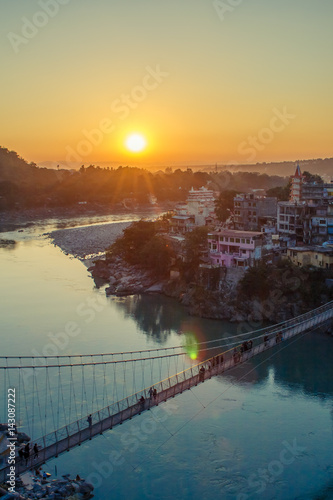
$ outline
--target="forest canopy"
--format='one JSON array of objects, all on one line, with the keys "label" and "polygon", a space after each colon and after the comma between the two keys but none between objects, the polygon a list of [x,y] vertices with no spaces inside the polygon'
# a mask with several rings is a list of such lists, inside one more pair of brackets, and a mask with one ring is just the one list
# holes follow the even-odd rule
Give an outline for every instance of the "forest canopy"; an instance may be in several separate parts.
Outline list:
[{"label": "forest canopy", "polygon": [[228,191],[247,192],[252,189],[268,189],[286,185],[288,178],[252,172],[211,172],[193,171],[189,167],[185,170],[168,168],[154,172],[141,168],[120,166],[116,168],[91,165],[87,166],[82,165],[79,170],[52,169],[40,168],[34,163],[28,163],[15,152],[0,147],[0,209],[43,207],[65,207],[84,202],[111,205],[121,204],[128,198],[137,204],[150,203],[152,197],[159,203],[185,201],[191,188],[197,189],[203,186],[213,190],[217,193]]}]

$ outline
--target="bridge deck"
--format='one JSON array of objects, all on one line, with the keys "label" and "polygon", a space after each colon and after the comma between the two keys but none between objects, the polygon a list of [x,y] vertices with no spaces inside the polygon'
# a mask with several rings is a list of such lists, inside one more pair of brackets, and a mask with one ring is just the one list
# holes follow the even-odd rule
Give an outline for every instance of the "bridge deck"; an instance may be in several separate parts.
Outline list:
[{"label": "bridge deck", "polygon": [[[275,330],[271,331],[269,340],[265,342],[259,342],[249,350],[234,356],[232,350],[223,353],[224,362],[218,362],[221,355],[213,357],[186,370],[153,385],[158,391],[156,397],[148,397],[148,389],[144,390],[97,412],[92,415],[92,425],[88,426],[86,418],[80,420],[51,433],[36,441],[40,449],[36,460],[32,455],[27,461],[23,459],[15,465],[17,475],[42,465],[47,461],[102,433],[167,400],[199,384],[212,377],[223,373],[247,361],[260,353],[276,346],[280,341],[276,334],[281,331],[285,340],[312,329],[333,318],[333,309],[332,307],[315,316],[306,315],[303,322],[295,324],[289,323],[281,329],[277,324]],[[6,481],[9,467],[0,470],[0,483]],[[145,399],[144,403],[140,403],[139,398],[143,395]]]}]

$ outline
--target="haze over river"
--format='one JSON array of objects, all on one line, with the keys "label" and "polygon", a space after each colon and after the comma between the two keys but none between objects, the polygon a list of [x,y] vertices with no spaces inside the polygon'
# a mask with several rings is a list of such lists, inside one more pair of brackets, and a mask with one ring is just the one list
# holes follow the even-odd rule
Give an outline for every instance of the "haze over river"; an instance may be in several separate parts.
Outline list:
[{"label": "haze over river", "polygon": [[[95,485],[95,499],[145,499],[214,500],[218,498],[240,500],[252,499],[283,500],[333,499],[333,338],[322,333],[314,332],[293,339],[262,355],[258,356],[234,373],[212,379],[80,446],[46,464],[45,469],[55,477],[55,465],[59,474],[79,474]],[[185,333],[190,332],[200,341],[229,336],[237,333],[237,324],[190,317],[176,301],[157,295],[121,298],[111,297],[105,299],[104,287],[97,289],[84,264],[55,247],[44,233],[57,229],[56,221],[46,221],[21,232],[2,233],[0,238],[18,241],[14,247],[0,248],[1,304],[1,356],[46,354],[52,335],[63,331],[67,322],[76,322],[80,328],[80,334],[72,338],[59,354],[83,354],[140,350],[182,345],[185,341]],[[1,379],[1,421],[6,418],[3,410],[7,388]],[[129,220],[119,216],[102,218],[102,222]],[[81,219],[80,224],[100,222],[101,218]],[[102,304],[96,311],[91,304]],[[93,310],[88,319],[87,310]]]}]

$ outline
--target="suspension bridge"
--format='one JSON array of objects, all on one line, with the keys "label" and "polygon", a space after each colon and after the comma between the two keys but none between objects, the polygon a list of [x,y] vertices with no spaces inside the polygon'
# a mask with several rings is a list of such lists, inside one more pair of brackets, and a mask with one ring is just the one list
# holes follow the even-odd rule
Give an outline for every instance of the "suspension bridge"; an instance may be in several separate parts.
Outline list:
[{"label": "suspension bridge", "polygon": [[[313,331],[333,321],[333,301],[314,310],[287,321],[262,329],[216,340],[198,343],[192,338],[182,346],[108,354],[47,356],[39,358],[26,356],[16,357],[12,356],[0,357],[0,373],[3,377],[3,412],[0,416],[0,422],[6,423],[8,418],[8,389],[15,389],[15,396],[17,431],[22,430],[31,437],[30,456],[16,458],[15,470],[17,475],[42,465],[49,460],[114,427],[121,424],[214,376],[220,375],[265,351],[274,348],[281,342],[305,332]],[[9,472],[8,460],[5,456],[0,467],[0,483],[5,481]],[[37,444],[38,454],[34,453],[32,447]]]}]

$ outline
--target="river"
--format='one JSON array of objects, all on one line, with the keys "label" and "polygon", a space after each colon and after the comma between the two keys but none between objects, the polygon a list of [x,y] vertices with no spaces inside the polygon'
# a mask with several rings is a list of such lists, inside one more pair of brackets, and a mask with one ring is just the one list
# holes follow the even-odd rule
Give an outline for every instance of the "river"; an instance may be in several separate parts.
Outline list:
[{"label": "river", "polygon": [[[75,476],[77,472],[95,485],[95,500],[108,499],[208,500],[217,498],[240,500],[252,499],[282,500],[333,499],[332,460],[333,417],[333,339],[325,334],[313,332],[294,339],[256,358],[234,373],[212,379],[177,397],[49,462],[45,467],[53,476],[68,473]],[[105,299],[104,287],[96,288],[85,265],[79,260],[64,254],[45,234],[56,227],[56,221],[46,221],[21,232],[2,233],[1,237],[17,241],[15,246],[0,249],[1,301],[1,355],[39,355],[46,349],[52,336],[62,331],[68,322],[77,322],[81,334],[71,339],[60,354],[82,354],[150,349],[185,344],[185,331],[191,331],[200,342],[236,334],[238,325],[190,317],[176,301],[160,296],[146,296]],[[99,300],[101,304],[89,323],[77,311]],[[80,223],[96,222],[93,218]],[[6,390],[1,380],[1,393]],[[120,215],[112,220],[122,220]],[[1,406],[5,397],[1,394]]]}]

